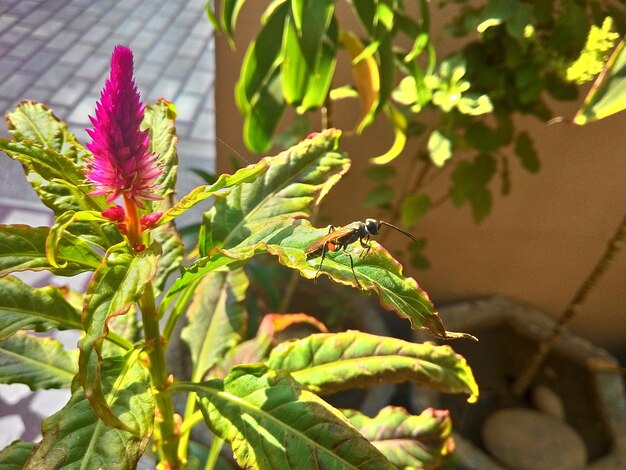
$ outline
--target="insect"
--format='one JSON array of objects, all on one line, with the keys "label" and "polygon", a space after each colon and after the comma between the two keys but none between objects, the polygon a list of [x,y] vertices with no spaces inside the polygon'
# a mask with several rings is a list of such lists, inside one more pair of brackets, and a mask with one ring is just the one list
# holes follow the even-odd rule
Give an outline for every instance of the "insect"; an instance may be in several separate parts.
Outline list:
[{"label": "insect", "polygon": [[330,226],[328,234],[327,234],[308,245],[304,250],[307,260],[316,258],[320,256],[322,257],[314,279],[318,277],[324,261],[327,252],[331,251],[335,252],[343,248],[344,252],[348,255],[351,269],[358,287],[362,288],[355,274],[352,255],[346,251],[348,246],[358,241],[365,250],[361,257],[365,256],[369,251],[371,247],[368,242],[373,237],[379,234],[380,228],[383,225],[393,228],[407,236],[417,243],[420,243],[413,235],[398,227],[385,221],[369,218],[364,221],[356,221],[342,227],[336,227]]}]

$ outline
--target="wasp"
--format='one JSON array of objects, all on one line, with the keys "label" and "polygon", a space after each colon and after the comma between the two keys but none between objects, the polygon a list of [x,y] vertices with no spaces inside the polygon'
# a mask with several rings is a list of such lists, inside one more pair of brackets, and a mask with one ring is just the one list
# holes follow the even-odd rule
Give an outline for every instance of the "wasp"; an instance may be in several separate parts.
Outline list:
[{"label": "wasp", "polygon": [[390,227],[402,233],[410,238],[417,243],[420,243],[413,235],[398,227],[385,221],[369,218],[364,221],[356,221],[342,227],[336,227],[330,226],[327,234],[309,244],[304,250],[307,260],[316,258],[321,256],[321,260],[315,276],[315,280],[319,276],[324,260],[328,251],[337,251],[343,248],[344,252],[348,255],[350,262],[350,266],[355,280],[358,287],[361,288],[361,285],[357,278],[354,268],[352,255],[346,251],[348,246],[358,241],[365,250],[360,257],[365,256],[369,251],[371,247],[368,242],[373,237],[379,234],[380,229],[382,225]]}]

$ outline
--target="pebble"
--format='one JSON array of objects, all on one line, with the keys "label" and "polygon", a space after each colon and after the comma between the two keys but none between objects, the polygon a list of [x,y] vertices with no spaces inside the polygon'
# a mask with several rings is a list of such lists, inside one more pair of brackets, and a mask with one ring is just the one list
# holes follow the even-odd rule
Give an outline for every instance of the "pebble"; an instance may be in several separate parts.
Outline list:
[{"label": "pebble", "polygon": [[563,420],[565,416],[563,404],[559,396],[549,388],[543,385],[538,385],[533,388],[531,392],[533,405],[539,410],[558,419]]},{"label": "pebble", "polygon": [[584,468],[587,460],[585,445],[580,437],[571,426],[552,416],[538,411],[520,408],[512,408],[498,411],[492,414],[486,421],[483,428],[483,438],[485,446],[491,454],[513,470],[576,470]]}]

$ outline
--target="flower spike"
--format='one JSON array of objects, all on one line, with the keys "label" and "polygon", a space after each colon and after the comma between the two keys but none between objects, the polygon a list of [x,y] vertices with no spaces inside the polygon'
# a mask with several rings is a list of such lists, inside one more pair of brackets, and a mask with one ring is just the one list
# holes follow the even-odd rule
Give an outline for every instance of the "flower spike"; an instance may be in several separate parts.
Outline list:
[{"label": "flower spike", "polygon": [[141,103],[133,75],[133,54],[129,48],[117,45],[112,54],[110,74],[101,93],[100,100],[96,106],[95,117],[89,116],[94,128],[86,131],[93,141],[86,146],[94,156],[88,163],[87,177],[94,183],[94,191],[92,195],[108,194],[107,202],[111,203],[120,196],[133,202],[138,208],[145,208],[143,201],[162,199],[155,192],[157,178],[163,173],[154,154],[149,151],[149,143],[148,130],[140,130],[145,107]]}]

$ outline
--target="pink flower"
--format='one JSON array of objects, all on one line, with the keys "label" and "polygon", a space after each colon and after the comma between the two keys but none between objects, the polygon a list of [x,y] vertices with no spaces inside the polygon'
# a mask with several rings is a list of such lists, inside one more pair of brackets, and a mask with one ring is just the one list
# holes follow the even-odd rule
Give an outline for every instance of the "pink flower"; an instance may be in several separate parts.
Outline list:
[{"label": "pink flower", "polygon": [[149,143],[148,130],[141,131],[140,126],[143,118],[144,110],[133,76],[133,55],[129,48],[117,45],[112,54],[110,75],[101,93],[100,101],[96,104],[95,117],[89,117],[95,128],[86,130],[93,141],[86,146],[94,156],[88,163],[87,177],[94,183],[94,195],[108,194],[107,202],[111,203],[120,196],[145,209],[143,201],[162,199],[155,192],[157,178],[164,172],[157,162],[156,156],[149,151]]}]

